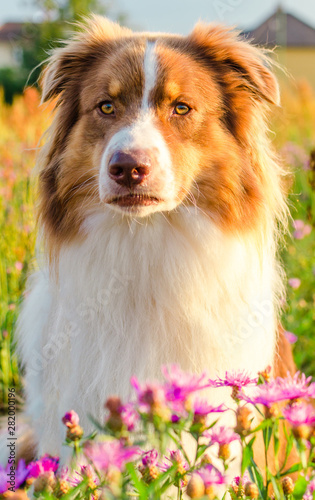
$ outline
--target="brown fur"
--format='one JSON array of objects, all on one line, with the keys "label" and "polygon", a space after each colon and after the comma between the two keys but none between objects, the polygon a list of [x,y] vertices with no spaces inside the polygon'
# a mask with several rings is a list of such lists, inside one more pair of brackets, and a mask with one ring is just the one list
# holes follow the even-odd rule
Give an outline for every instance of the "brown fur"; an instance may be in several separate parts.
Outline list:
[{"label": "brown fur", "polygon": [[[280,180],[281,172],[273,156],[266,134],[265,115],[267,102],[277,104],[279,99],[276,81],[267,67],[267,59],[256,49],[240,39],[228,28],[198,24],[189,37],[162,35],[134,34],[102,18],[93,18],[83,32],[78,33],[65,47],[56,51],[50,60],[42,81],[44,101],[58,96],[56,115],[51,131],[51,137],[40,158],[40,218],[45,230],[47,247],[51,256],[57,256],[61,244],[80,237],[80,228],[85,212],[99,204],[97,177],[102,150],[115,132],[135,118],[140,104],[144,80],[142,66],[146,40],[157,40],[160,66],[157,84],[152,96],[156,112],[157,124],[170,148],[176,176],[178,202],[197,205],[220,225],[224,231],[246,231],[263,227],[272,220],[275,213],[281,221],[285,220],[285,204]],[[103,120],[96,112],[97,103],[108,99],[114,101],[117,111],[116,118]],[[170,106],[183,99],[193,110],[186,116],[170,116]]]}]

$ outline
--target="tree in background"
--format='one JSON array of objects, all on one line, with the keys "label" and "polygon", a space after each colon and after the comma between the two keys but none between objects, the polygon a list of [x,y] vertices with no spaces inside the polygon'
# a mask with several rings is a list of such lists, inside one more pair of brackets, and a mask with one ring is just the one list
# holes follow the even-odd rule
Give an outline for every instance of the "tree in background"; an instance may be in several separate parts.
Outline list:
[{"label": "tree in background", "polygon": [[[47,58],[52,49],[62,44],[62,40],[66,39],[70,30],[74,29],[72,24],[92,12],[98,14],[107,14],[109,9],[106,0],[33,0],[33,3],[41,13],[42,22],[38,23],[24,23],[21,37],[17,43],[20,49],[20,57],[21,63],[19,68],[0,68],[0,87],[3,86],[6,101],[11,103],[14,95],[22,93],[26,84],[31,85],[37,85],[38,79],[43,61]],[[126,20],[124,16],[120,14],[118,21],[124,24]]]}]

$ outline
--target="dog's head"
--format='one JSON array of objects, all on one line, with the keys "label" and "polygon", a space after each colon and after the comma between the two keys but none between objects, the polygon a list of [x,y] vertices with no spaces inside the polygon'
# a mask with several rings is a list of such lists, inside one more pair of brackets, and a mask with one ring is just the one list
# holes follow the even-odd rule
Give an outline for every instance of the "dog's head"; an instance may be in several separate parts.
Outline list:
[{"label": "dog's head", "polygon": [[269,166],[264,155],[269,148],[264,117],[267,103],[279,103],[277,82],[268,68],[268,60],[261,52],[225,27],[199,24],[188,37],[164,34],[134,33],[103,18],[95,17],[63,48],[57,49],[50,59],[42,80],[43,102],[57,97],[57,113],[52,127],[50,140],[44,151],[40,173],[41,217],[47,230],[58,238],[69,239],[78,232],[87,213],[113,209],[124,216],[133,217],[147,216],[159,211],[170,212],[181,204],[195,205],[226,230],[242,229],[256,225],[264,206],[274,204],[279,196],[279,184],[273,160]]}]

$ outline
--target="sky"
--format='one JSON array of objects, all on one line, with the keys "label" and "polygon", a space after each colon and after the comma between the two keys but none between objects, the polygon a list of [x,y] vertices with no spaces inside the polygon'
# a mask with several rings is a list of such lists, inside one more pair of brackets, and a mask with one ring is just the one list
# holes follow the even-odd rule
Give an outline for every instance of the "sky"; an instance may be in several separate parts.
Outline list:
[{"label": "sky", "polygon": [[[221,22],[243,28],[254,28],[275,11],[279,3],[286,10],[296,15],[303,20],[315,27],[315,0],[271,0],[159,0],[155,1],[149,0],[112,0],[104,2],[111,3],[110,17],[114,18],[119,11],[127,15],[128,25],[134,29],[154,31],[173,32],[187,34],[198,20]],[[30,21],[39,19],[39,13],[31,0],[0,0],[0,24],[9,21]]]}]

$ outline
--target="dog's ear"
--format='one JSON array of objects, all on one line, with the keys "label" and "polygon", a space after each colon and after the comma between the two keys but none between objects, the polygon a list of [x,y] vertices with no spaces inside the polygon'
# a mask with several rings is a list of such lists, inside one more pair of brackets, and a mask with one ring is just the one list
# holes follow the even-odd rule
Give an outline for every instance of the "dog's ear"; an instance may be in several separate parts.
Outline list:
[{"label": "dog's ear", "polygon": [[41,81],[42,95],[42,102],[46,102],[50,99],[55,97],[68,87],[69,82],[77,80],[98,55],[106,50],[106,42],[127,36],[132,32],[128,29],[124,28],[104,17],[93,15],[77,25],[78,30],[64,47],[55,49],[50,58],[47,60],[48,64],[42,75]]},{"label": "dog's ear", "polygon": [[279,89],[278,84],[276,79],[270,70],[271,62],[269,57],[262,50],[255,47],[240,37],[237,33],[230,29],[222,26],[210,25],[202,23],[198,23],[189,37],[190,41],[193,45],[198,47],[202,54],[224,77],[225,82],[230,81],[235,90],[240,89],[247,90],[255,98],[277,105],[280,103]]}]

